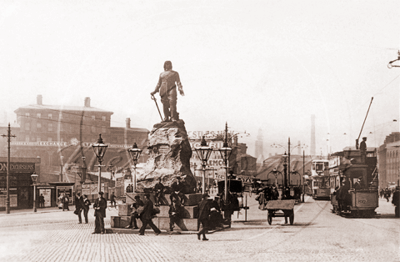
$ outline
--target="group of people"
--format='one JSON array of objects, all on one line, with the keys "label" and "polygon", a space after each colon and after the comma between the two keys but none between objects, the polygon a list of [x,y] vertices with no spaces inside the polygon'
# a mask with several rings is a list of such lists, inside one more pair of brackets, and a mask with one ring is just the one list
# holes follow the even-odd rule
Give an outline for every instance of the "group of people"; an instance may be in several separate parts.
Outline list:
[{"label": "group of people", "polygon": [[389,201],[389,200],[393,192],[394,194],[395,190],[392,190],[388,188],[384,188],[386,189],[381,189],[380,191],[380,195],[381,199],[383,196],[387,201],[388,203]]}]

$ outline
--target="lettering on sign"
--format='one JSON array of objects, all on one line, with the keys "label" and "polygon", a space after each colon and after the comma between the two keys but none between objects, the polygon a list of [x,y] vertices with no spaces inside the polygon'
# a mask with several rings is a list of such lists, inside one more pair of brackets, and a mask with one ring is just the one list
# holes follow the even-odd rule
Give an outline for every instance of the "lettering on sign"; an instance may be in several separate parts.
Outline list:
[{"label": "lettering on sign", "polygon": [[[33,163],[10,163],[10,172],[15,173],[30,173],[34,171],[35,169],[35,164]],[[0,173],[6,173],[7,171],[7,163],[5,162],[0,162]]]}]

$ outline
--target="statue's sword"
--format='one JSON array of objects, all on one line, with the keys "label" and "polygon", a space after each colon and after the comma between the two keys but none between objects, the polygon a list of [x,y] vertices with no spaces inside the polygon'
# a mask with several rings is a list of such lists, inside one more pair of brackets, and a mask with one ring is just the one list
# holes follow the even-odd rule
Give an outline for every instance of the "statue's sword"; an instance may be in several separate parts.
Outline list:
[{"label": "statue's sword", "polygon": [[163,120],[163,119],[158,105],[155,97],[154,96],[153,94],[151,97],[152,101],[153,99],[155,103],[161,119],[162,122]]}]

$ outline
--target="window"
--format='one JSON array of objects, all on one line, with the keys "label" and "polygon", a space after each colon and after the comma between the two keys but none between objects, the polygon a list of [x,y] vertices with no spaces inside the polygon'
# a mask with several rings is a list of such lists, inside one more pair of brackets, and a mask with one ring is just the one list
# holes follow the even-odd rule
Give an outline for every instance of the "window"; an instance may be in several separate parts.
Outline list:
[{"label": "window", "polygon": [[48,114],[48,119],[52,119],[52,114]]},{"label": "window", "polygon": [[91,126],[91,131],[92,133],[96,133],[96,129],[95,126]]},{"label": "window", "polygon": [[25,124],[25,130],[30,130],[30,123],[28,122],[26,123]]},{"label": "window", "polygon": [[106,127],[101,127],[101,130],[103,131],[101,131],[103,134],[106,133]]},{"label": "window", "polygon": [[106,116],[102,116],[102,121],[106,121]]},{"label": "window", "polygon": [[41,123],[37,123],[37,129],[40,130],[41,130],[41,126],[42,128]]},{"label": "window", "polygon": [[54,124],[50,123],[48,125],[48,130],[49,132],[53,131],[53,125]]},{"label": "window", "polygon": [[93,120],[95,120],[95,116],[93,114],[92,119]]},{"label": "window", "polygon": [[41,118],[41,113],[37,113],[37,118]]}]

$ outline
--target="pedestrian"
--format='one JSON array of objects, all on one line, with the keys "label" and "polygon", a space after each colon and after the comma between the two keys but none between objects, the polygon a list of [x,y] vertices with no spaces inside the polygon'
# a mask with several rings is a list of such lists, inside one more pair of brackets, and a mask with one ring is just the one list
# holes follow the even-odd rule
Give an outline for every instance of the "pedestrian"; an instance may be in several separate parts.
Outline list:
[{"label": "pedestrian", "polygon": [[361,163],[365,163],[366,161],[366,157],[367,147],[366,143],[367,139],[367,137],[364,137],[362,138],[363,140],[360,144],[361,159]]},{"label": "pedestrian", "polygon": [[152,229],[153,229],[156,235],[159,235],[161,232],[154,224],[152,221],[154,206],[153,208],[153,203],[150,199],[150,194],[146,193],[144,197],[144,207],[142,213],[140,214],[140,218],[142,222],[142,227],[140,228],[139,235],[144,235],[145,230],[148,224]]},{"label": "pedestrian", "polygon": [[87,196],[88,195],[84,195],[83,201],[84,205],[83,203],[83,209],[85,221],[86,225],[88,222],[88,214],[91,203]]},{"label": "pedestrian", "polygon": [[45,201],[43,194],[42,193],[39,197],[39,203],[40,207],[42,207],[43,209]]},{"label": "pedestrian", "polygon": [[116,202],[115,198],[116,198],[114,194],[114,193],[113,191],[110,197],[110,205],[116,207]]},{"label": "pedestrian", "polygon": [[396,191],[393,193],[392,204],[395,205],[395,217],[400,217],[399,207],[400,203],[400,188],[398,185],[396,188]]},{"label": "pedestrian", "polygon": [[158,183],[156,184],[154,188],[155,196],[155,205],[158,206],[161,204],[161,199],[165,198],[164,197],[164,188],[165,188],[161,181],[162,181],[161,177],[158,178]]},{"label": "pedestrian", "polygon": [[95,231],[91,234],[97,234],[99,233],[104,234],[105,232],[104,223],[104,219],[106,216],[106,214],[107,202],[105,198],[103,198],[103,192],[100,191],[98,194],[98,198],[95,201],[93,207],[95,211],[94,216],[96,217],[95,222]]},{"label": "pedestrian", "polygon": [[63,202],[63,212],[66,208],[69,212],[69,199],[66,193],[65,192],[62,200]]},{"label": "pedestrian", "polygon": [[176,86],[178,86],[179,91],[182,96],[184,96],[184,93],[182,85],[180,81],[179,73],[172,70],[172,65],[171,61],[165,61],[164,66],[164,72],[160,73],[159,80],[154,91],[150,93],[153,97],[155,93],[160,92],[161,101],[163,104],[164,122],[175,121],[179,120],[179,115],[177,111],[177,95]]},{"label": "pedestrian", "polygon": [[179,201],[175,200],[170,206],[169,210],[170,226],[170,231],[173,231],[174,225],[175,223],[177,226],[179,221],[182,217],[182,211],[183,213],[182,207]]},{"label": "pedestrian", "polygon": [[170,198],[171,204],[174,200],[174,198],[178,200],[183,205],[184,205],[185,199],[185,194],[183,193],[184,187],[183,183],[181,183],[181,177],[177,175],[176,180],[171,186],[171,191]]},{"label": "pedestrian", "polygon": [[137,195],[133,198],[135,198],[135,202],[131,205],[131,209],[132,209],[130,222],[128,226],[125,228],[130,228],[139,229],[137,225],[137,220],[139,217],[141,212],[143,211],[144,205],[143,201],[141,200],[139,195]]},{"label": "pedestrian", "polygon": [[199,204],[199,212],[198,217],[199,229],[201,223],[201,228],[197,234],[198,238],[198,240],[201,240],[201,235],[203,235],[202,241],[207,241],[206,235],[208,228],[210,211],[211,207],[210,203],[208,200],[209,195],[206,193],[202,195],[202,200]]},{"label": "pedestrian", "polygon": [[82,218],[81,215],[84,203],[83,202],[83,198],[82,198],[80,193],[78,193],[80,192],[76,193],[75,200],[75,209],[74,213],[77,215],[78,215],[79,224],[83,223],[82,222]]},{"label": "pedestrian", "polygon": [[388,203],[391,195],[391,192],[387,187],[384,193],[384,197],[387,201]]}]

